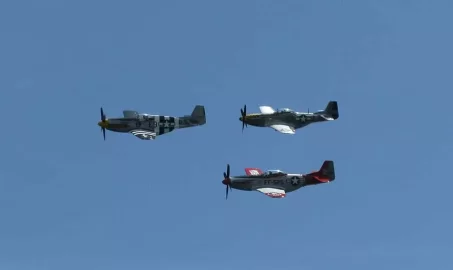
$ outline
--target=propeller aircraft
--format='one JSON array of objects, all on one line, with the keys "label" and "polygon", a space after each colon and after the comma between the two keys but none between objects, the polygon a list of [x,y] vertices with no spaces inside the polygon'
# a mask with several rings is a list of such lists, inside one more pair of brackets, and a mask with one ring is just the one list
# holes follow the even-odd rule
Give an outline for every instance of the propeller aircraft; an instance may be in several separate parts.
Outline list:
[{"label": "propeller aircraft", "polygon": [[145,140],[153,140],[158,136],[169,133],[176,129],[186,128],[204,125],[206,121],[205,107],[201,105],[196,105],[191,115],[187,115],[179,117],[158,115],[152,115],[130,110],[123,110],[123,118],[112,118],[108,119],[104,113],[101,106],[101,121],[97,123],[101,128],[105,141],[105,129],[115,132],[126,133],[130,133],[140,139]]},{"label": "propeller aircraft", "polygon": [[286,173],[280,170],[269,170],[265,172],[258,168],[245,168],[246,175],[230,177],[230,164],[227,165],[227,170],[224,174],[224,179],[222,182],[226,187],[226,200],[228,197],[228,191],[234,189],[246,191],[258,191],[272,198],[284,198],[288,192],[292,192],[306,186],[327,183],[335,180],[335,175],[334,162],[326,159],[319,170],[308,174],[300,174]]},{"label": "propeller aircraft", "polygon": [[296,112],[290,109],[286,108],[275,110],[269,106],[259,106],[261,113],[246,114],[246,105],[244,105],[244,109],[241,108],[241,116],[239,119],[242,123],[242,131],[249,125],[259,127],[268,127],[272,128],[276,131],[286,134],[295,134],[295,130],[306,126],[312,123],[337,120],[339,116],[338,106],[337,101],[330,101],[324,110],[320,110],[317,112],[312,113],[308,112]]}]

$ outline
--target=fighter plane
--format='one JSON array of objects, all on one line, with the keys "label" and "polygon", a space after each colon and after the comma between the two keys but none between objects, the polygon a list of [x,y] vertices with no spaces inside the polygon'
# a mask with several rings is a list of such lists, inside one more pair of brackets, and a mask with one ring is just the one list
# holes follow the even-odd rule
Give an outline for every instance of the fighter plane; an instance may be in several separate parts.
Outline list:
[{"label": "fighter plane", "polygon": [[158,136],[169,133],[176,129],[193,127],[203,125],[206,123],[205,109],[203,105],[196,105],[191,115],[187,115],[179,117],[158,115],[152,115],[131,110],[123,110],[123,118],[113,118],[107,119],[101,106],[101,121],[97,123],[101,128],[105,141],[105,131],[106,129],[114,132],[129,133],[143,140],[154,140]]},{"label": "fighter plane", "polygon": [[286,134],[295,134],[295,130],[306,126],[312,123],[336,120],[339,116],[337,101],[330,101],[324,110],[320,110],[317,112],[312,113],[308,112],[296,112],[290,109],[286,108],[275,110],[269,106],[259,106],[261,113],[246,114],[246,105],[244,105],[244,109],[241,108],[241,116],[239,119],[242,123],[242,132],[245,126],[250,125],[258,127],[268,127],[272,128],[276,131]]},{"label": "fighter plane", "polygon": [[284,172],[280,170],[269,170],[265,172],[258,168],[245,168],[246,175],[230,177],[230,164],[227,165],[227,173],[224,172],[224,179],[222,182],[226,187],[226,200],[228,197],[228,190],[234,189],[246,191],[258,191],[272,198],[284,198],[288,192],[292,192],[306,186],[327,183],[335,180],[335,175],[334,162],[329,160],[325,160],[320,170],[307,174],[292,174]]}]

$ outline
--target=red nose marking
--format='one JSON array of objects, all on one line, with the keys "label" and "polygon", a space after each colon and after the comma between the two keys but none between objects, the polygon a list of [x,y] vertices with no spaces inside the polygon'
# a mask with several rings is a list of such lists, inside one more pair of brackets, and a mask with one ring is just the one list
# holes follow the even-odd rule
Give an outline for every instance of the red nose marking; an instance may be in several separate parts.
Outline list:
[{"label": "red nose marking", "polygon": [[226,185],[227,185],[231,183],[231,181],[228,177],[228,179],[225,179],[221,182]]}]

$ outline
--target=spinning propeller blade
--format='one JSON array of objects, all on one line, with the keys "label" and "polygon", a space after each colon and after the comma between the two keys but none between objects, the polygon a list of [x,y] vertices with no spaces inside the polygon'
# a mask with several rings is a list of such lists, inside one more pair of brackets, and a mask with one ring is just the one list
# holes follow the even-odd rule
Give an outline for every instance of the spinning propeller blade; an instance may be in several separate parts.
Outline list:
[{"label": "spinning propeller blade", "polygon": [[242,124],[242,133],[244,129],[244,127],[247,127],[247,123],[245,122],[246,112],[246,105],[244,105],[244,109],[241,108]]},{"label": "spinning propeller blade", "polygon": [[226,185],[226,200],[228,197],[229,188],[231,191],[231,187],[230,183],[231,185],[230,172],[230,166],[231,165],[227,164],[227,170],[226,174],[225,171],[223,174],[224,178],[225,179],[221,182]]},{"label": "spinning propeller blade", "polygon": [[[104,122],[102,123],[106,122],[106,117],[103,111],[103,110],[102,106],[100,109],[101,113],[101,122]],[[102,125],[101,128],[103,134],[104,140],[104,142],[106,138],[105,135],[105,129]]]}]

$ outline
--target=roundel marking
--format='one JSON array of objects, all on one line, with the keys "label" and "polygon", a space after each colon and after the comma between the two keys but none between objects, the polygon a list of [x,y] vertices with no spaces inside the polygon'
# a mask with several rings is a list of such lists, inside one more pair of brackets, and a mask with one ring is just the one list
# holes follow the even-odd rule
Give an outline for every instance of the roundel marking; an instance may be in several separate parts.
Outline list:
[{"label": "roundel marking", "polygon": [[294,186],[296,186],[300,184],[300,180],[299,177],[295,176],[294,175],[291,179],[291,184]]}]

